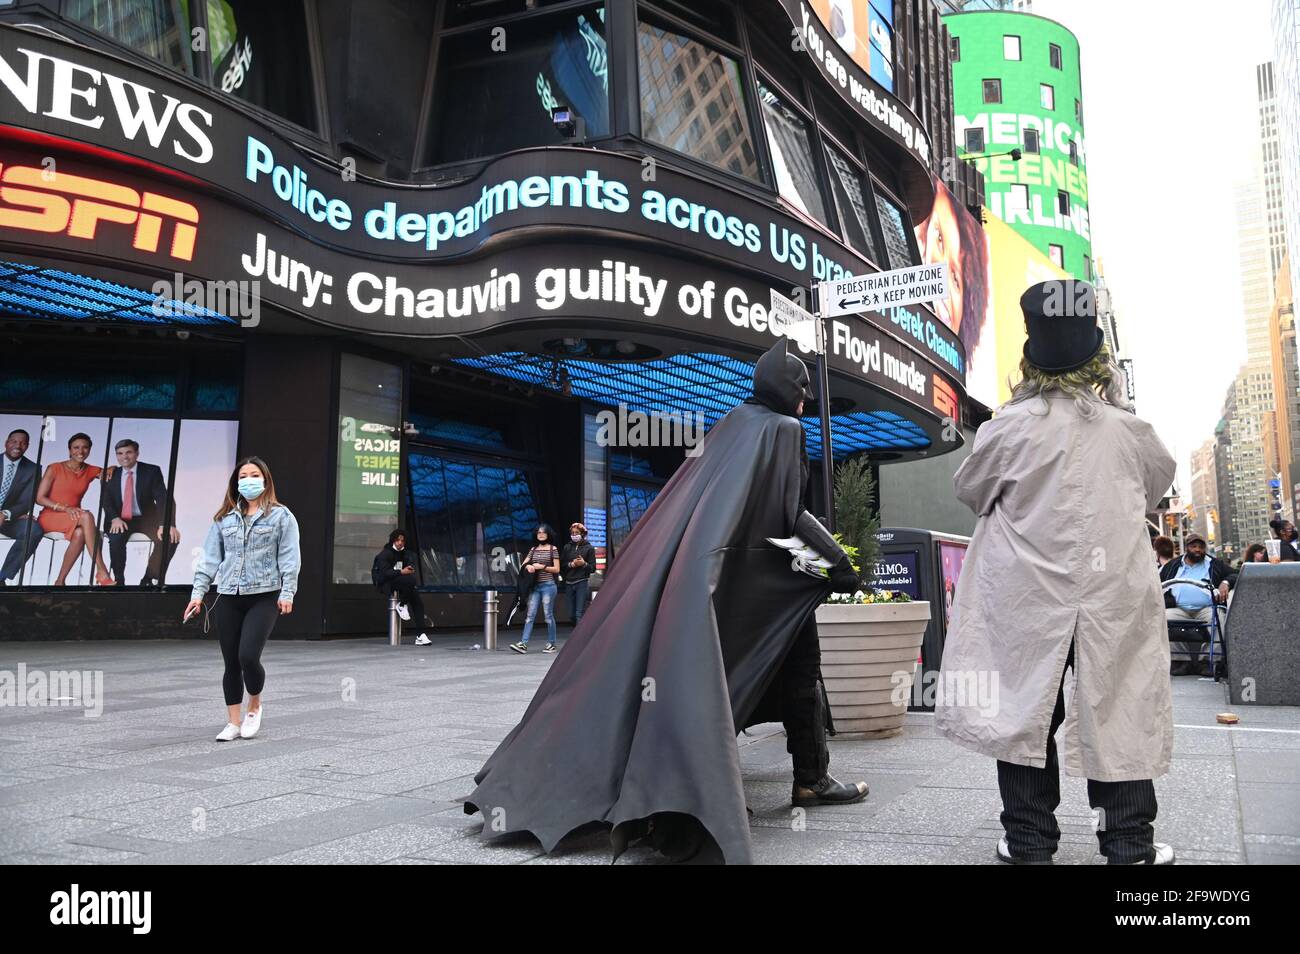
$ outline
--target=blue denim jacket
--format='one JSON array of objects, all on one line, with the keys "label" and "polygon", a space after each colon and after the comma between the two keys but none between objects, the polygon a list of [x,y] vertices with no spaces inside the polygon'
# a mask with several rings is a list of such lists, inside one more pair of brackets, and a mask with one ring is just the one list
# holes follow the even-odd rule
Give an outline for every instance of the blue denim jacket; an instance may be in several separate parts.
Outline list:
[{"label": "blue denim jacket", "polygon": [[298,525],[295,517],[287,507],[278,504],[269,511],[262,511],[249,523],[237,512],[233,511],[211,525],[204,544],[202,556],[195,569],[191,599],[202,599],[215,577],[219,594],[254,594],[279,590],[279,600],[292,602],[301,563]]}]

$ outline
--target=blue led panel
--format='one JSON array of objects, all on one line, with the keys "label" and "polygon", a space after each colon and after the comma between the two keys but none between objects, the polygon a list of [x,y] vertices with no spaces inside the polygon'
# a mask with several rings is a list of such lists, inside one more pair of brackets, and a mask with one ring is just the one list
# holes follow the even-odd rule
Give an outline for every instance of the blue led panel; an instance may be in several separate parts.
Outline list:
[{"label": "blue led panel", "polygon": [[0,312],[27,318],[65,322],[87,321],[136,323],[166,326],[188,326],[239,325],[238,320],[208,309],[173,300],[161,303],[155,315],[155,294],[104,280],[57,269],[10,262],[0,262]]},{"label": "blue led panel", "polygon": [[[548,390],[563,392],[613,406],[623,403],[642,413],[679,414],[699,413],[706,429],[751,394],[753,364],[736,358],[713,354],[686,354],[639,362],[596,362],[514,352],[459,359],[457,363]],[[905,451],[929,448],[931,442],[919,424],[887,411],[863,411],[832,417],[832,443],[837,458],[864,451]],[[803,419],[809,456],[816,459],[822,455],[818,420]]]}]

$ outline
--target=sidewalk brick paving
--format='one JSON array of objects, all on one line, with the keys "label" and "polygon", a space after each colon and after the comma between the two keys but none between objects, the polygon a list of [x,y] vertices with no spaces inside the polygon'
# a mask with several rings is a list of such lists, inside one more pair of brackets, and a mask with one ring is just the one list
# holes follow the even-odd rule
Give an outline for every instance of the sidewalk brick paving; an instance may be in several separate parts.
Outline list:
[{"label": "sidewalk brick paving", "polygon": [[[258,738],[225,743],[212,741],[224,722],[216,641],[0,643],[0,671],[103,670],[103,714],[90,719],[71,707],[0,707],[0,862],[12,864],[393,863],[609,863],[608,839],[601,831],[572,837],[548,858],[528,836],[508,836],[489,843],[478,837],[482,816],[465,816],[459,801],[473,788],[472,776],[520,716],[553,657],[472,650],[476,635],[443,637],[432,646],[391,648],[381,640],[270,643],[263,658],[268,674],[265,723]],[[913,713],[899,738],[870,742],[832,742],[832,771],[843,779],[866,779],[872,795],[859,805],[808,810],[803,829],[792,823],[789,762],[780,725],[762,726],[739,738],[756,862],[767,863],[991,864],[1000,829],[995,764],[938,738],[929,714]],[[1240,727],[1218,728],[1214,715],[1229,708],[1223,686],[1185,677],[1174,679],[1176,738],[1172,772],[1155,783],[1161,804],[1156,837],[1175,845],[1181,863],[1300,863],[1300,708],[1239,707]],[[1063,835],[1056,863],[1100,864],[1083,781],[1065,778],[1059,817]],[[656,854],[633,848],[619,863],[656,863]]]}]

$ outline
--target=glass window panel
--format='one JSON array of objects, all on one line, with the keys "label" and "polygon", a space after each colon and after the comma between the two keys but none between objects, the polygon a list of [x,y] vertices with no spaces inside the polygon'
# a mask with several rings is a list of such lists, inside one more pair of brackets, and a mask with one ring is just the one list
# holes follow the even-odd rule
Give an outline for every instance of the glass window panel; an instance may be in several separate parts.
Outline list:
[{"label": "glass window panel", "polygon": [[386,542],[388,533],[398,525],[400,514],[402,370],[395,366],[351,354],[343,354],[340,363],[337,482],[337,491],[333,559],[333,580],[338,583],[369,583],[373,558]]},{"label": "glass window panel", "polygon": [[826,153],[830,170],[831,190],[837,213],[847,242],[877,264],[883,264],[883,260],[873,241],[867,202],[868,186],[865,178],[851,162],[833,147],[827,146]]},{"label": "glass window panel", "polygon": [[[639,68],[643,135],[647,139],[754,180],[761,178],[745,110],[740,65],[733,59],[686,37],[642,21],[638,26]],[[708,122],[707,109],[715,103],[722,116],[721,122]],[[661,64],[669,81],[656,83],[654,63]],[[718,135],[729,120],[732,126],[731,135],[724,140]],[[692,88],[702,91],[700,100],[691,95]]]},{"label": "glass window panel", "polygon": [[613,483],[611,487],[611,505],[609,539],[616,560],[618,555],[618,550],[657,496],[658,489],[625,484]]},{"label": "glass window panel", "polygon": [[903,210],[896,204],[877,189],[875,194],[880,220],[891,268],[898,268],[919,264],[914,258],[908,238],[908,229]]},{"label": "glass window panel", "polygon": [[274,4],[261,0],[206,0],[213,84],[217,89],[309,129],[318,129],[305,14],[301,0],[278,0]]},{"label": "glass window panel", "polygon": [[778,190],[781,196],[801,211],[825,223],[826,215],[819,187],[807,122],[802,115],[786,104],[771,89],[760,82],[758,89],[764,115],[766,133]]},{"label": "glass window panel", "polygon": [[115,408],[145,410],[171,410],[176,406],[176,371],[134,367],[102,362],[94,363],[78,358],[63,358],[56,367],[43,367],[30,363],[8,367],[0,377],[0,404],[41,409],[54,406],[89,408]]},{"label": "glass window panel", "polygon": [[192,365],[186,393],[186,408],[192,410],[238,412],[242,379],[241,371],[242,363],[238,357],[232,357],[229,364],[224,361],[209,362],[197,362]]},{"label": "glass window panel", "polygon": [[442,105],[430,156],[435,164],[490,156],[522,148],[571,142],[555,125],[551,110],[562,105],[583,121],[587,139],[609,133],[608,68],[603,6],[592,6],[510,23],[505,49],[499,49],[498,35],[487,29],[444,37],[439,50],[439,78],[435,100]]},{"label": "glass window panel", "polygon": [[64,17],[108,36],[125,47],[154,58],[173,68],[192,71],[190,56],[190,24],[188,16],[189,3],[176,3],[171,0],[66,0],[63,10]]},{"label": "glass window panel", "polygon": [[407,459],[416,534],[419,544],[424,583],[428,585],[456,585],[455,550],[452,541],[447,506],[447,496],[441,458],[429,454],[409,453]]}]

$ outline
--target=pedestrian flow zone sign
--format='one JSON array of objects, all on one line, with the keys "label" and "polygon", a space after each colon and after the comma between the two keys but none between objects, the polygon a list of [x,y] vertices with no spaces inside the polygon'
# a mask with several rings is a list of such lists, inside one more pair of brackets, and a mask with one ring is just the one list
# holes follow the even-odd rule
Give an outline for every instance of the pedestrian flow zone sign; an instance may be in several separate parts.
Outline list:
[{"label": "pedestrian flow zone sign", "polygon": [[822,315],[830,318],[850,314],[883,310],[888,307],[906,306],[920,302],[938,300],[948,297],[948,267],[946,263],[931,263],[922,265],[869,274],[858,275],[820,283],[819,290]]}]

